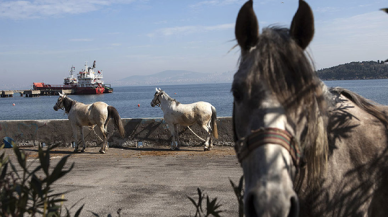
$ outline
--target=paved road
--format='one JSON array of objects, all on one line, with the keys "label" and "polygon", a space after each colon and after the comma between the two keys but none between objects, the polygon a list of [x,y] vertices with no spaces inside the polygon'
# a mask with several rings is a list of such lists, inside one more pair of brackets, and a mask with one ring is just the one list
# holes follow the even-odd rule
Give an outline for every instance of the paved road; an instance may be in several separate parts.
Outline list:
[{"label": "paved road", "polygon": [[[71,210],[73,214],[78,206],[85,205],[81,216],[93,216],[91,211],[105,217],[110,213],[117,217],[116,210],[121,209],[121,216],[194,216],[195,208],[186,196],[190,196],[197,200],[197,187],[201,188],[212,198],[217,197],[222,205],[222,216],[238,216],[238,206],[229,179],[237,183],[242,174],[242,170],[238,163],[232,147],[215,147],[211,152],[204,152],[202,148],[184,147],[179,151],[171,151],[167,149],[132,149],[110,148],[105,155],[99,154],[97,148],[87,148],[85,153],[73,154],[71,149],[59,148],[52,152],[51,164],[55,165],[61,157],[67,154],[72,154],[69,160],[68,167],[72,161],[76,163],[72,172],[64,177],[55,184],[56,191],[72,191],[64,196],[69,201],[64,204],[69,207],[77,202],[79,203]],[[32,159],[37,156],[36,149],[26,149]]]}]

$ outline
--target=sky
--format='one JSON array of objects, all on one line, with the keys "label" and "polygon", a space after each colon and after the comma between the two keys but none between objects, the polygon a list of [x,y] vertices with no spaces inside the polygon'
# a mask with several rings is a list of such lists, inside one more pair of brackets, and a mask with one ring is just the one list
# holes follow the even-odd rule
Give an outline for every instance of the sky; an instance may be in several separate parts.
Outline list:
[{"label": "sky", "polygon": [[[208,73],[236,72],[240,52],[239,48],[232,49],[236,44],[234,30],[237,13],[245,1],[237,0],[22,0],[0,0],[0,89],[30,89],[33,82],[42,82],[61,85],[73,65],[79,72],[87,61],[90,66],[96,59],[96,68],[103,71],[105,83],[110,82],[134,75],[145,75],[157,73],[166,70],[185,70]],[[379,9],[388,7],[388,0],[308,0],[315,17],[315,36],[307,51],[314,61],[316,69],[326,68],[354,61],[386,60],[388,56],[388,15]],[[270,25],[289,27],[298,6],[298,0],[254,0],[254,8],[259,21],[260,30]]]}]

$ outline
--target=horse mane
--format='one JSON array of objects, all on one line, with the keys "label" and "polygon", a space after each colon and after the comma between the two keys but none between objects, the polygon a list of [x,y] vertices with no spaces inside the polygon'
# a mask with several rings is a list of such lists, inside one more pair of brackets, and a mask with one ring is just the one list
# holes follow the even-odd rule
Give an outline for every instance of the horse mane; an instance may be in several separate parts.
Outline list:
[{"label": "horse mane", "polygon": [[76,104],[76,101],[68,97],[66,97],[63,99],[63,103],[65,110],[66,113],[69,113],[73,105]]},{"label": "horse mane", "polygon": [[[289,29],[273,26],[264,29],[256,46],[250,53],[242,58],[240,62],[240,68],[250,68],[246,79],[253,81],[252,84],[256,84],[260,82],[266,82],[267,86],[274,95],[283,106],[287,116],[292,118],[294,126],[303,127],[298,130],[301,132],[299,144],[304,153],[303,159],[307,164],[307,174],[308,182],[311,186],[315,186],[319,185],[318,181],[326,168],[328,149],[327,128],[328,118],[327,114],[328,108],[325,93],[325,86],[317,76],[310,57],[305,55],[304,51],[289,34]],[[305,121],[306,125],[301,125],[302,121]]]},{"label": "horse mane", "polygon": [[337,87],[329,89],[331,93],[337,93],[342,95],[351,101],[360,108],[376,118],[387,128],[388,128],[388,117],[386,113],[381,110],[380,105],[376,104],[372,104],[370,101],[359,95],[349,90],[343,88]]},{"label": "horse mane", "polygon": [[167,100],[171,101],[176,103],[176,105],[182,104],[180,102],[175,99],[171,97],[164,91],[163,90],[163,94],[167,96]]}]

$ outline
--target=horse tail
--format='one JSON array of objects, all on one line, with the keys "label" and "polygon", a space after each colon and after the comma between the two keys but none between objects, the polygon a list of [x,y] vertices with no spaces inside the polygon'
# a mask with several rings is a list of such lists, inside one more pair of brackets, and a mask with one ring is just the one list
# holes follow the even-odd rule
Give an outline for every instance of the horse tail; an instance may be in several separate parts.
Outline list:
[{"label": "horse tail", "polygon": [[125,131],[119,114],[117,110],[112,106],[109,106],[107,107],[108,111],[108,119],[111,118],[115,119],[114,120],[114,123],[115,125],[118,129],[121,136],[124,137],[125,135]]},{"label": "horse tail", "polygon": [[216,108],[213,106],[211,106],[212,114],[211,120],[212,128],[213,136],[217,139],[218,139],[218,135],[217,122],[217,115]]}]

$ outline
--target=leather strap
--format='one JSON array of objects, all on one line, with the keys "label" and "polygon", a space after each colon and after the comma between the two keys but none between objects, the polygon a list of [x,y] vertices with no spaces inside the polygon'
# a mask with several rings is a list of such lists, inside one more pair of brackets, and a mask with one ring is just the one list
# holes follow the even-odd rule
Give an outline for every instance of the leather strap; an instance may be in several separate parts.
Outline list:
[{"label": "leather strap", "polygon": [[276,144],[281,146],[287,150],[290,154],[294,162],[295,166],[299,166],[300,157],[301,157],[299,145],[298,144],[294,137],[290,135],[287,131],[281,129],[275,128],[260,128],[260,129],[253,131],[249,136],[244,139],[238,141],[235,146],[237,157],[240,163],[254,150],[259,147],[268,144]]}]

